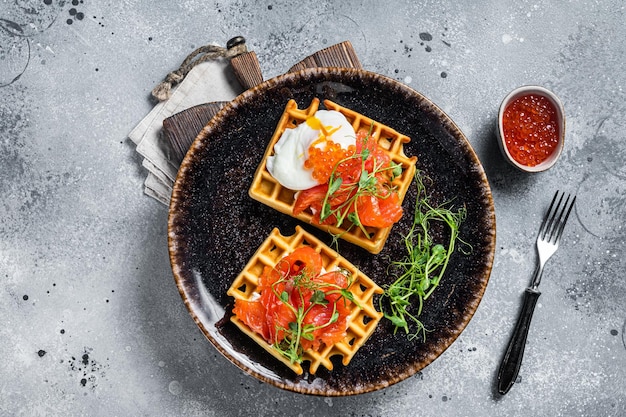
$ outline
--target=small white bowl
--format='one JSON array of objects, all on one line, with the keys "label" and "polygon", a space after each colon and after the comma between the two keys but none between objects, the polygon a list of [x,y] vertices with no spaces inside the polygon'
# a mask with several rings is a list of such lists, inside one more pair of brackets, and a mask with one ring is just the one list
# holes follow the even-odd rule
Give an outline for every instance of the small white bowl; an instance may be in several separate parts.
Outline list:
[{"label": "small white bowl", "polygon": [[[564,108],[561,102],[555,94],[545,88],[538,86],[529,85],[516,88],[507,95],[502,102],[499,109],[497,128],[498,144],[503,155],[508,162],[517,168],[525,172],[539,172],[544,171],[550,168],[555,164],[561,153],[564,145],[565,135],[565,117]],[[511,102],[522,96],[530,94],[539,95],[548,99],[556,109],[558,123],[559,135],[557,147],[551,155],[545,160],[539,164],[532,166],[523,165],[515,160],[510,153],[505,142],[503,126],[503,118],[506,107]]]}]

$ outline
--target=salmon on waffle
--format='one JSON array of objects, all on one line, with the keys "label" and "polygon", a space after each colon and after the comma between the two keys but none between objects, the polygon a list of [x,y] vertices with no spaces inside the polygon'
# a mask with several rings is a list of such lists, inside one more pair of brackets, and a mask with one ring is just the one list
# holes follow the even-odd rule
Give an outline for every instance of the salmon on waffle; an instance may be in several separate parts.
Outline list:
[{"label": "salmon on waffle", "polygon": [[406,157],[403,145],[409,142],[410,138],[385,125],[326,99],[323,103],[325,109],[320,109],[320,101],[315,97],[308,108],[299,109],[294,100],[289,100],[261,161],[248,192],[252,198],[281,212],[292,216],[359,246],[375,254],[381,252],[392,227],[402,216],[402,202],[415,173],[416,156]]},{"label": "salmon on waffle", "polygon": [[229,288],[227,294],[235,299],[231,321],[240,329],[268,352],[299,375],[304,372],[303,363],[309,362],[308,372],[314,375],[320,366],[333,370],[332,356],[341,356],[342,365],[348,365],[358,350],[370,337],[383,315],[374,308],[374,295],[383,293],[382,289],[347,260],[301,227],[296,225],[295,235],[284,237],[276,227],[262,244]]}]

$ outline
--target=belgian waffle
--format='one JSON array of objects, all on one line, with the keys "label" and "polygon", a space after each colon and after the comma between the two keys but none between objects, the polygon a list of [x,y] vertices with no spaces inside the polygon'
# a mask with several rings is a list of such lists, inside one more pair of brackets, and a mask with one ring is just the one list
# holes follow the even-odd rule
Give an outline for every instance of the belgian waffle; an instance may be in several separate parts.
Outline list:
[{"label": "belgian waffle", "polygon": [[[368,237],[359,227],[354,227],[348,222],[339,228],[329,225],[319,225],[312,222],[312,213],[305,211],[296,216],[293,216],[296,192],[284,187],[273,178],[266,166],[267,157],[273,155],[274,146],[286,129],[294,128],[316,113],[319,107],[320,101],[315,97],[307,109],[298,109],[297,104],[294,100],[289,100],[273,135],[267,147],[262,161],[257,169],[252,183],[249,189],[250,197],[277,210],[336,235],[375,254],[381,252],[392,227],[379,228],[367,227]],[[402,166],[402,174],[393,180],[393,184],[397,188],[401,203],[414,176],[416,157],[407,157],[404,153],[403,144],[410,142],[409,137],[398,132],[391,128],[354,111],[339,105],[326,99],[323,103],[326,109],[335,110],[343,114],[352,125],[355,131],[364,130],[371,131],[372,137],[376,138],[377,142],[388,154],[393,162]]]},{"label": "belgian waffle", "polygon": [[[330,346],[324,346],[321,352],[317,352],[310,350],[305,351],[303,355],[303,362],[309,361],[309,373],[315,374],[320,364],[329,370],[333,370],[332,356],[341,355],[343,365],[348,365],[352,358],[360,347],[364,344],[373,332],[383,315],[374,308],[373,301],[374,295],[384,293],[380,287],[348,261],[322,242],[304,230],[300,226],[296,226],[294,235],[287,237],[281,235],[279,230],[275,228],[261,245],[245,267],[232,284],[227,294],[237,299],[250,300],[255,296],[259,279],[265,266],[274,267],[280,259],[302,246],[310,246],[322,255],[324,270],[331,271],[340,268],[349,271],[352,276],[352,284],[348,289],[353,295],[356,302],[352,304],[352,308],[348,318],[346,336],[343,340]],[[291,362],[277,351],[259,335],[253,331],[234,315],[230,320],[263,348],[299,375],[304,372],[301,364]]]}]

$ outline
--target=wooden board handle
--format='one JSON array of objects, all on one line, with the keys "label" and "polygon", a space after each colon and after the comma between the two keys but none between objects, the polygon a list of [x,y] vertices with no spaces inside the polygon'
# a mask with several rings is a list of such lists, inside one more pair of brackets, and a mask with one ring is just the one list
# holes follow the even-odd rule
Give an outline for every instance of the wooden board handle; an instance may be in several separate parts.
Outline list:
[{"label": "wooden board handle", "polygon": [[362,66],[350,41],[345,41],[321,50],[307,57],[290,68],[288,72],[295,72],[306,68],[323,67],[337,67],[362,69]]},{"label": "wooden board handle", "polygon": [[244,89],[246,90],[255,86],[263,82],[263,77],[259,61],[255,52],[254,51],[250,51],[237,56],[231,59],[231,65],[237,79]]},{"label": "wooden board handle", "polygon": [[[182,111],[165,119],[163,123],[163,135],[169,142],[174,152],[175,162],[180,163],[199,132],[226,103],[220,102],[199,105]],[[363,69],[352,45],[348,40],[321,50],[305,58],[290,68],[288,72],[294,72],[305,68],[324,67],[339,67]],[[245,89],[249,89],[263,82],[263,76],[257,56],[254,52],[250,51],[232,58],[231,62],[236,78]]]}]

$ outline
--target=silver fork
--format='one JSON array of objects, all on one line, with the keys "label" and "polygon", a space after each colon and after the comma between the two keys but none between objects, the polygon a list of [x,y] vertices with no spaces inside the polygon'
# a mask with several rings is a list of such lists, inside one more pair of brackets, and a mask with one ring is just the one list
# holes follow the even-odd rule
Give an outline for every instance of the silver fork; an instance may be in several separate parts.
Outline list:
[{"label": "silver fork", "polygon": [[535,307],[540,294],[538,287],[540,283],[545,263],[557,251],[565,225],[576,200],[576,196],[571,197],[568,193],[564,203],[565,194],[557,191],[544,218],[538,235],[536,244],[538,256],[538,262],[530,286],[525,290],[523,304],[518,320],[499,369],[498,376],[498,392],[503,395],[507,393],[517,379],[523,356],[530,324]]}]

